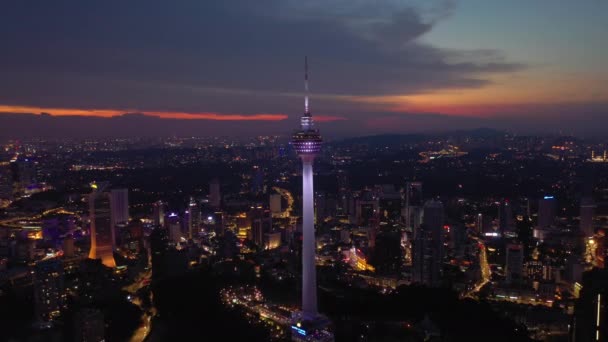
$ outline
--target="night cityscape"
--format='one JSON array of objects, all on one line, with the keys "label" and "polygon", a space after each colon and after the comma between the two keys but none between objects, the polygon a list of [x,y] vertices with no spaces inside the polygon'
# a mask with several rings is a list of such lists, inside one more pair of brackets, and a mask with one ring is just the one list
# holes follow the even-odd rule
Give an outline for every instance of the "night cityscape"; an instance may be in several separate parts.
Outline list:
[{"label": "night cityscape", "polygon": [[17,2],[0,6],[0,76],[0,341],[135,342],[178,341],[519,341],[574,342],[608,341],[608,86],[607,2],[588,0],[577,2],[408,1],[310,0],[144,2]]}]

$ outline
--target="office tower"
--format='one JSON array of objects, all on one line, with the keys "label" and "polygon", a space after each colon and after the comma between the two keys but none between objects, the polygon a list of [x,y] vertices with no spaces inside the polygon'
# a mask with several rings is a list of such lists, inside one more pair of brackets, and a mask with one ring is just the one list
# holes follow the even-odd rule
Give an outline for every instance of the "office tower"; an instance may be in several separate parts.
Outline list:
[{"label": "office tower", "polygon": [[583,274],[582,287],[579,298],[576,303],[571,332],[571,341],[582,342],[604,342],[608,341],[608,307],[607,303],[608,295],[608,270],[596,268]]},{"label": "office tower", "polygon": [[270,210],[272,214],[278,214],[282,212],[282,203],[281,205],[282,198],[280,194],[274,193],[270,195],[269,202]]},{"label": "office tower", "polygon": [[259,248],[263,249],[265,245],[265,241],[264,240],[265,234],[272,232],[272,217],[269,209],[256,208],[252,210],[251,215],[252,221],[252,225],[251,227],[252,231],[253,241]]},{"label": "office tower", "polygon": [[220,184],[219,180],[216,178],[210,182],[209,189],[210,187],[209,194],[209,204],[210,204],[212,208],[220,208],[221,204],[221,199]]},{"label": "office tower", "polygon": [[264,192],[265,192],[264,181],[264,173],[262,167],[256,165],[253,167],[253,171],[251,187],[251,192],[254,194],[258,194]]},{"label": "office tower", "polygon": [[[292,340],[297,341],[333,341],[333,334],[328,332],[329,321],[317,312],[317,289],[315,255],[314,199],[313,174],[313,161],[321,149],[322,139],[318,131],[314,127],[314,121],[309,110],[308,93],[305,94],[305,110],[301,120],[301,129],[292,135],[292,144],[295,151],[302,161],[303,167],[302,172],[303,192],[302,229],[303,233],[302,252],[303,269],[302,274],[302,312],[294,316],[294,325],[292,325]],[[307,64],[305,61],[305,87],[308,91],[308,79]]]},{"label": "office tower", "polygon": [[413,253],[413,262],[414,270],[413,275],[414,281],[430,286],[436,287],[440,285],[442,273],[444,250],[444,234],[443,230],[444,220],[444,211],[443,204],[439,201],[432,200],[425,203],[424,208],[424,219],[414,240]]},{"label": "office tower", "polygon": [[101,342],[105,341],[105,328],[104,315],[99,309],[91,308],[84,308],[75,315],[74,326],[74,342]]},{"label": "office tower", "polygon": [[401,235],[393,232],[384,232],[377,235],[376,242],[375,241],[376,246],[371,257],[368,259],[375,269],[376,273],[380,275],[394,275],[399,274],[399,271],[403,263],[403,255],[401,247]]},{"label": "office tower", "polygon": [[65,300],[64,287],[64,275],[63,264],[61,260],[56,258],[52,258],[37,262],[34,266],[33,274],[35,302],[35,312],[37,319],[41,322],[50,322],[60,315],[60,312],[64,305]]},{"label": "office tower", "polygon": [[197,204],[193,197],[191,197],[188,207],[187,216],[186,215],[187,223],[188,235],[190,239],[197,237],[200,228],[201,220],[201,212],[200,208]]},{"label": "office tower", "polygon": [[379,198],[379,217],[384,220],[390,219],[391,220],[399,220],[401,216],[402,202],[401,194],[395,187],[393,184],[384,184],[377,187],[377,194]]},{"label": "office tower", "polygon": [[123,225],[129,222],[129,210],[128,193],[128,189],[120,188],[122,189],[114,189],[110,190],[110,205],[111,209],[110,214],[110,222],[111,226],[112,242],[113,250],[116,250],[116,237],[118,234],[116,233],[118,225],[121,224]]},{"label": "office tower", "polygon": [[521,281],[523,278],[523,264],[524,252],[522,244],[508,244],[506,248],[506,260],[505,271],[506,279],[507,283],[512,283]]},{"label": "office tower", "polygon": [[592,237],[594,234],[594,224],[593,222],[596,205],[592,198],[585,197],[581,199],[580,210],[580,230],[582,234],[586,237]]},{"label": "office tower", "polygon": [[129,220],[129,210],[128,189],[122,188],[120,189],[113,189],[110,191],[111,219],[111,223],[114,230],[116,225],[120,223],[127,223]]},{"label": "office tower", "polygon": [[28,158],[20,157],[14,162],[13,167],[14,173],[18,191],[23,193],[27,188],[29,186],[36,182],[37,170],[37,166],[34,160]]},{"label": "office tower", "polygon": [[557,204],[554,196],[547,195],[543,197],[543,198],[539,200],[538,217],[538,228],[545,229],[553,225],[556,216],[557,210]]},{"label": "office tower", "polygon": [[164,227],[165,223],[165,205],[162,201],[158,201],[154,203],[153,211],[153,215],[154,225],[157,227]]},{"label": "office tower", "polygon": [[110,195],[108,191],[109,185],[106,181],[102,183],[96,183],[92,184],[92,192],[88,195],[90,225],[91,245],[89,255],[89,259],[100,259],[105,266],[114,268],[116,265],[113,255],[113,238],[110,214]]},{"label": "office tower", "polygon": [[360,225],[366,226],[370,224],[370,220],[379,216],[380,215],[379,208],[379,199],[368,192],[363,194],[361,198],[357,198],[355,202],[355,213],[356,223]]},{"label": "office tower", "polygon": [[179,217],[176,213],[170,213],[167,218],[165,222],[167,227],[167,230],[169,235],[169,239],[172,243],[177,244],[181,243],[183,237],[181,223]]},{"label": "office tower", "polygon": [[403,210],[403,214],[405,223],[407,228],[411,229],[415,238],[416,232],[422,222],[423,210],[422,187],[422,182],[406,182],[405,195],[405,204]]},{"label": "office tower", "polygon": [[513,232],[515,227],[513,216],[512,208],[508,200],[504,200],[499,203],[498,217],[499,225],[499,230],[502,235],[506,232]]}]

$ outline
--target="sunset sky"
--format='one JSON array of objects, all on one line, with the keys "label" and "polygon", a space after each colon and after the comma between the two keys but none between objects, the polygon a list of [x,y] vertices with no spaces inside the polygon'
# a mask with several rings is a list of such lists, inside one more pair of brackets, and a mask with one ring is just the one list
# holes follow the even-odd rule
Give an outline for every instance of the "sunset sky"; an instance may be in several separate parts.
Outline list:
[{"label": "sunset sky", "polygon": [[513,0],[507,1],[465,0],[457,1],[335,0],[113,1],[48,1],[11,1],[0,6],[0,112],[112,117],[128,113],[141,113],[166,119],[224,122],[218,134],[230,133],[232,125],[243,123],[260,132],[275,132],[294,128],[303,109],[303,58],[307,54],[310,62],[311,109],[321,129],[351,135],[412,132],[481,126],[535,132],[599,133],[598,126],[608,124],[608,0]]}]

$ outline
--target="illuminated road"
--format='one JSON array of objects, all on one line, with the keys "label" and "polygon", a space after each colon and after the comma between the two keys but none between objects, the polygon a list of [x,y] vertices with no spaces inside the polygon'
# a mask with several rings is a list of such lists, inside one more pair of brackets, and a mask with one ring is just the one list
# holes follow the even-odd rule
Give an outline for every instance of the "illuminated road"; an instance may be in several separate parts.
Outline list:
[{"label": "illuminated road", "polygon": [[44,216],[56,214],[73,215],[80,219],[80,218],[76,213],[69,211],[65,210],[62,206],[58,208],[50,209],[38,214],[27,217],[19,217],[9,218],[4,220],[0,220],[0,226],[11,228],[21,228],[26,225],[28,221],[36,221],[42,219]]},{"label": "illuminated road", "polygon": [[464,297],[472,298],[475,293],[476,293],[491,280],[491,270],[487,260],[487,255],[486,248],[484,242],[480,239],[476,237],[470,237],[478,243],[479,251],[479,262],[481,273],[481,279],[472,290],[465,294]]},{"label": "illuminated road", "polygon": [[137,292],[143,287],[148,285],[150,281],[151,277],[151,270],[147,270],[138,275],[135,282],[130,285],[123,288],[126,291],[130,293],[132,298],[131,302],[139,307],[143,312],[141,317],[142,325],[135,331],[129,342],[143,342],[148,335],[151,329],[151,323],[152,319],[156,313],[156,309],[153,307],[148,311],[143,309],[141,301],[137,295]]}]

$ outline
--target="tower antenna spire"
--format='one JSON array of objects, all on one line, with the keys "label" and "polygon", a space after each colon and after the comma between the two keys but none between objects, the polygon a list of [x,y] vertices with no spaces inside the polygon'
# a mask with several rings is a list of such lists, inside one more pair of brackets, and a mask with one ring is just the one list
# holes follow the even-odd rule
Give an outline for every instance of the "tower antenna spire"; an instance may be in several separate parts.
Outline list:
[{"label": "tower antenna spire", "polygon": [[310,116],[309,105],[309,96],[308,91],[309,93],[308,78],[308,67],[307,56],[305,56],[305,78],[304,82],[305,92],[305,115]]}]

